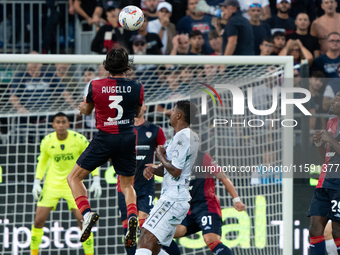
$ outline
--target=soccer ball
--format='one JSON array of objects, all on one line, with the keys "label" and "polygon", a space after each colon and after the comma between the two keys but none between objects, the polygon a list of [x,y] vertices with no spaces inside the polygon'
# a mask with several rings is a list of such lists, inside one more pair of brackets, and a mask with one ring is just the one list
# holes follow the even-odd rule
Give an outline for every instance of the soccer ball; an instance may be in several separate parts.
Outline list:
[{"label": "soccer ball", "polygon": [[135,6],[129,5],[131,6],[126,6],[126,7],[122,9],[119,15],[119,22],[122,27],[127,30],[132,31],[139,29],[142,25],[144,21],[144,15],[141,9]]}]

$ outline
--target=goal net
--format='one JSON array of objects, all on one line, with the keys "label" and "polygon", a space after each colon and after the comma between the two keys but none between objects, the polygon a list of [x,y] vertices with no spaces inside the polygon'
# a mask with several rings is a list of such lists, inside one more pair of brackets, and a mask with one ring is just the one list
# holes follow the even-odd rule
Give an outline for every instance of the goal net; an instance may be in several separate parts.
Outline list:
[{"label": "goal net", "polygon": [[[222,184],[216,179],[216,192],[222,207],[222,230],[221,241],[237,254],[292,254],[292,178],[281,173],[281,169],[292,164],[293,132],[288,119],[292,119],[293,109],[287,106],[287,115],[282,116],[279,102],[271,115],[257,116],[254,111],[271,109],[275,98],[280,102],[280,93],[275,94],[276,88],[293,85],[289,81],[293,76],[293,60],[289,57],[146,56],[134,56],[134,69],[128,77],[143,81],[147,107],[146,118],[162,127],[168,140],[173,136],[173,129],[169,125],[170,110],[178,100],[189,99],[197,105],[198,113],[191,126],[199,135],[201,142],[200,149],[209,153],[233,182],[247,210],[238,213],[233,207],[231,198]],[[71,129],[83,134],[90,140],[95,132],[94,116],[79,116],[77,108],[86,93],[88,80],[106,77],[107,73],[101,64],[105,56],[65,55],[5,55],[0,60],[0,194],[0,230],[1,254],[29,254],[30,230],[34,220],[36,204],[31,193],[41,138],[54,131],[51,125],[51,117],[60,111],[70,115]],[[103,192],[101,198],[95,200],[89,192],[90,205],[100,214],[100,221],[94,230],[95,254],[124,254],[123,233],[118,206],[115,186],[117,181],[114,169],[107,164],[102,166],[100,173]],[[61,200],[46,222],[41,250],[42,254],[84,254],[79,240],[80,233],[74,216],[68,211],[66,201]],[[183,254],[211,254],[200,233],[176,240]],[[156,182],[156,197],[159,197],[161,182]],[[88,188],[91,183],[91,176],[83,182]],[[249,107],[251,99],[254,110]],[[196,178],[201,176],[197,171]]]}]

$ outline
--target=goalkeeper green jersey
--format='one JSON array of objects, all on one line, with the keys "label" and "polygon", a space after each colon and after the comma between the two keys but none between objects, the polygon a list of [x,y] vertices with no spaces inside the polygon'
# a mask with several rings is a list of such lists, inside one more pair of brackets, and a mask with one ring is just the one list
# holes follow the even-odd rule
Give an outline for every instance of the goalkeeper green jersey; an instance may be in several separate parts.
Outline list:
[{"label": "goalkeeper green jersey", "polygon": [[[84,150],[85,150],[89,143],[86,138],[82,135],[74,131],[68,130],[68,137],[64,140],[58,140],[56,132],[54,132],[44,137],[41,143],[40,148],[40,155],[38,158],[38,163],[35,178],[42,180],[47,169],[45,181],[45,185],[52,185],[57,188],[67,186],[68,188],[67,177],[73,168],[78,158]],[[98,168],[92,172],[92,175],[98,175]]]}]

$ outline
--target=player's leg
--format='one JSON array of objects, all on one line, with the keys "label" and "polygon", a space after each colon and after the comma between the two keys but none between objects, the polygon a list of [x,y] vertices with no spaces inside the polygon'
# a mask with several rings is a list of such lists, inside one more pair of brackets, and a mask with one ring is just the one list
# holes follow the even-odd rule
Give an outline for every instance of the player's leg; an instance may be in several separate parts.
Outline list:
[{"label": "player's leg", "polygon": [[336,255],[338,254],[336,245],[333,238],[332,231],[332,222],[333,221],[329,220],[325,228],[324,233],[326,249],[328,255]]},{"label": "player's leg", "polygon": [[37,206],[35,218],[34,223],[31,230],[31,243],[30,245],[31,255],[38,255],[39,251],[39,246],[42,241],[43,232],[43,228],[48,217],[49,217],[50,211],[54,208],[52,207],[45,207]]},{"label": "player's leg", "polygon": [[[135,254],[138,255],[150,255],[156,252],[156,254],[158,254],[160,249],[160,246],[156,243],[158,243],[158,240],[156,236],[148,230],[144,228],[141,231],[141,235],[138,242],[136,252]],[[157,251],[158,249],[158,253]]]},{"label": "player's leg", "polygon": [[[85,255],[93,255],[94,253],[94,245],[93,234],[92,232],[88,239],[84,242],[82,243]],[[82,225],[83,217],[79,210],[75,208],[73,208],[71,209],[77,220],[78,225],[80,229],[82,229]]]},{"label": "player's leg", "polygon": [[316,188],[313,195],[310,206],[307,216],[311,217],[310,218],[310,225],[309,229],[310,241],[310,254],[313,255],[325,254],[326,252],[324,233],[325,227],[329,219],[329,214],[332,210],[332,205],[330,197],[329,190],[322,188]]}]

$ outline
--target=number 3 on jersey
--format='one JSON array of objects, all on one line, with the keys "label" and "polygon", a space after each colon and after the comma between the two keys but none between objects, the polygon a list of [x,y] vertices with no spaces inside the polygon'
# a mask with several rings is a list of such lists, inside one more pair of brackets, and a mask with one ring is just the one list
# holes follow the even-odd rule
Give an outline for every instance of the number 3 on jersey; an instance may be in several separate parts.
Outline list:
[{"label": "number 3 on jersey", "polygon": [[119,120],[122,118],[123,114],[123,109],[121,105],[118,104],[123,100],[123,97],[121,96],[109,96],[109,100],[114,102],[110,103],[112,104],[109,104],[110,109],[116,109],[117,113],[117,116],[114,118],[109,117],[109,118],[106,120],[110,122],[114,121]]}]

